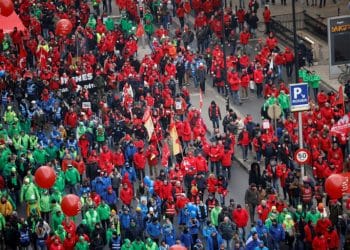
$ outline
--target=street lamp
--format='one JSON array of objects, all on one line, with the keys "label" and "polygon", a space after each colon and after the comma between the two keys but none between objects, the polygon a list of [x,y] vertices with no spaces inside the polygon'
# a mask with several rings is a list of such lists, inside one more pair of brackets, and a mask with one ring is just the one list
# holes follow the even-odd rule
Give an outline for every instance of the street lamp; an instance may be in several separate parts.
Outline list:
[{"label": "street lamp", "polygon": [[227,68],[226,55],[226,51],[225,34],[225,30],[224,13],[224,8],[226,4],[226,0],[222,0],[221,3],[221,8],[222,14],[221,18],[222,32],[222,45],[224,61],[224,72],[223,77],[225,89],[226,96],[226,100],[228,100],[228,90],[229,92],[227,81]]},{"label": "street lamp", "polygon": [[[298,74],[299,69],[299,65],[298,48],[297,34],[296,21],[295,4],[295,0],[292,0],[292,12],[293,32],[293,41],[294,49],[295,61],[294,66],[295,70],[295,83],[297,83],[299,79],[299,72]],[[302,149],[303,147],[303,133],[302,128],[303,130],[302,121],[302,111],[298,111],[298,136],[299,148]],[[305,175],[305,170],[304,165],[301,165],[301,181],[302,181]]]}]

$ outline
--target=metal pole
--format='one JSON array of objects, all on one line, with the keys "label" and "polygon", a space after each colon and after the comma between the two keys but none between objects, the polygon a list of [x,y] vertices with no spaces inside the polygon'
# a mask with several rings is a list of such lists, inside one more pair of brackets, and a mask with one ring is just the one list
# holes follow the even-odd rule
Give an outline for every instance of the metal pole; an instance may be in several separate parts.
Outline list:
[{"label": "metal pole", "polygon": [[226,50],[225,35],[225,31],[224,14],[224,1],[226,0],[222,0],[221,3],[222,16],[221,20],[222,26],[222,46],[223,50],[224,64],[224,72],[223,77],[225,89],[226,97],[228,96],[228,91],[229,91],[227,83],[227,69],[226,54]]},{"label": "metal pole", "polygon": [[[298,72],[299,68],[298,47],[297,34],[296,21],[295,4],[295,0],[292,0],[292,6],[293,26],[293,42],[295,58],[294,66],[295,70],[295,83],[299,82],[299,76]],[[298,112],[298,133],[299,149],[303,148],[303,141],[302,122],[302,112]],[[305,175],[305,170],[304,165],[300,165],[301,171],[301,181],[302,181]]]},{"label": "metal pole", "polygon": [[299,67],[298,67],[299,62],[298,57],[298,47],[297,34],[296,21],[295,4],[295,0],[292,0],[292,9],[293,33],[293,40],[294,52],[295,58],[294,62],[295,74],[295,83],[297,83],[299,78],[298,73]]}]

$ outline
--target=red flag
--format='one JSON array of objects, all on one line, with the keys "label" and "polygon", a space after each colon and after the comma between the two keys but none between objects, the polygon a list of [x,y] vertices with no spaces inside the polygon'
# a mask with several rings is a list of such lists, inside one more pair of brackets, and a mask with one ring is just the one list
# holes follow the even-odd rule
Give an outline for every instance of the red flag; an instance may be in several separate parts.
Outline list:
[{"label": "red flag", "polygon": [[162,148],[162,153],[161,164],[163,167],[167,167],[168,166],[168,162],[170,155],[170,151],[169,147],[167,143],[164,143],[164,144]]},{"label": "red flag", "polygon": [[334,105],[341,105],[342,107],[342,109],[345,115],[344,95],[343,88],[343,87],[341,84],[338,91],[338,98],[335,102]]}]

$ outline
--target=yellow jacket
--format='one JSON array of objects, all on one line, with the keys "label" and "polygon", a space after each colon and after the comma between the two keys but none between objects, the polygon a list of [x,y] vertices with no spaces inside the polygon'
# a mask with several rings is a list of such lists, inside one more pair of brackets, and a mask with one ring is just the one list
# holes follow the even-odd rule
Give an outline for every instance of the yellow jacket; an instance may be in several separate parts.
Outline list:
[{"label": "yellow jacket", "polygon": [[8,201],[4,202],[6,203],[1,203],[0,201],[0,212],[4,217],[9,216],[12,214],[13,210],[13,208],[10,202]]}]

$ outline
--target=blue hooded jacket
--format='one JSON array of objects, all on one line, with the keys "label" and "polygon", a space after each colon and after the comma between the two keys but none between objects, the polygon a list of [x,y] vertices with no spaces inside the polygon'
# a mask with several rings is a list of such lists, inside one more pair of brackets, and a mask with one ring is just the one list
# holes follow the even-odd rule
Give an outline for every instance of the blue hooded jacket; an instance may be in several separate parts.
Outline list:
[{"label": "blue hooded jacket", "polygon": [[155,222],[151,222],[147,224],[146,229],[147,233],[152,237],[150,238],[159,238],[161,234],[161,229],[162,231],[161,224],[160,226],[159,222],[153,223]]},{"label": "blue hooded jacket", "polygon": [[[210,234],[210,236],[205,238],[206,244],[206,248],[204,249],[209,250],[216,250],[218,249],[214,249],[214,243],[213,238]],[[215,234],[217,235],[217,241],[219,248],[220,246],[223,242],[221,235],[219,233]]]},{"label": "blue hooded jacket", "polygon": [[121,228],[125,230],[126,229],[130,228],[131,215],[128,213],[122,212],[124,213],[122,213],[119,215],[120,219]]},{"label": "blue hooded jacket", "polygon": [[199,233],[200,225],[199,221],[196,218],[195,222],[191,219],[190,219],[187,224],[187,226],[189,230],[190,234],[197,234]]},{"label": "blue hooded jacket", "polygon": [[115,191],[112,191],[112,193],[106,192],[105,193],[103,197],[103,200],[107,203],[105,204],[111,205],[115,204],[117,201],[117,196]]},{"label": "blue hooded jacket", "polygon": [[193,240],[191,234],[189,232],[185,232],[181,234],[180,239],[181,243],[186,247],[189,249],[190,249]]},{"label": "blue hooded jacket", "polygon": [[127,164],[129,163],[125,164],[129,167],[124,166],[122,169],[121,174],[124,177],[126,173],[128,173],[128,177],[131,182],[136,182],[137,179],[135,169],[132,167]]},{"label": "blue hooded jacket", "polygon": [[271,240],[279,242],[283,241],[285,238],[285,232],[281,224],[277,224],[276,226],[272,225],[269,230],[270,238]]},{"label": "blue hooded jacket", "polygon": [[166,243],[167,245],[171,246],[175,244],[176,244],[176,233],[174,227],[174,226],[166,224],[165,223],[162,227],[162,233],[163,237],[162,238]]},{"label": "blue hooded jacket", "polygon": [[95,178],[92,182],[92,191],[96,191],[102,198],[107,188],[104,184],[102,178],[99,176]]}]

